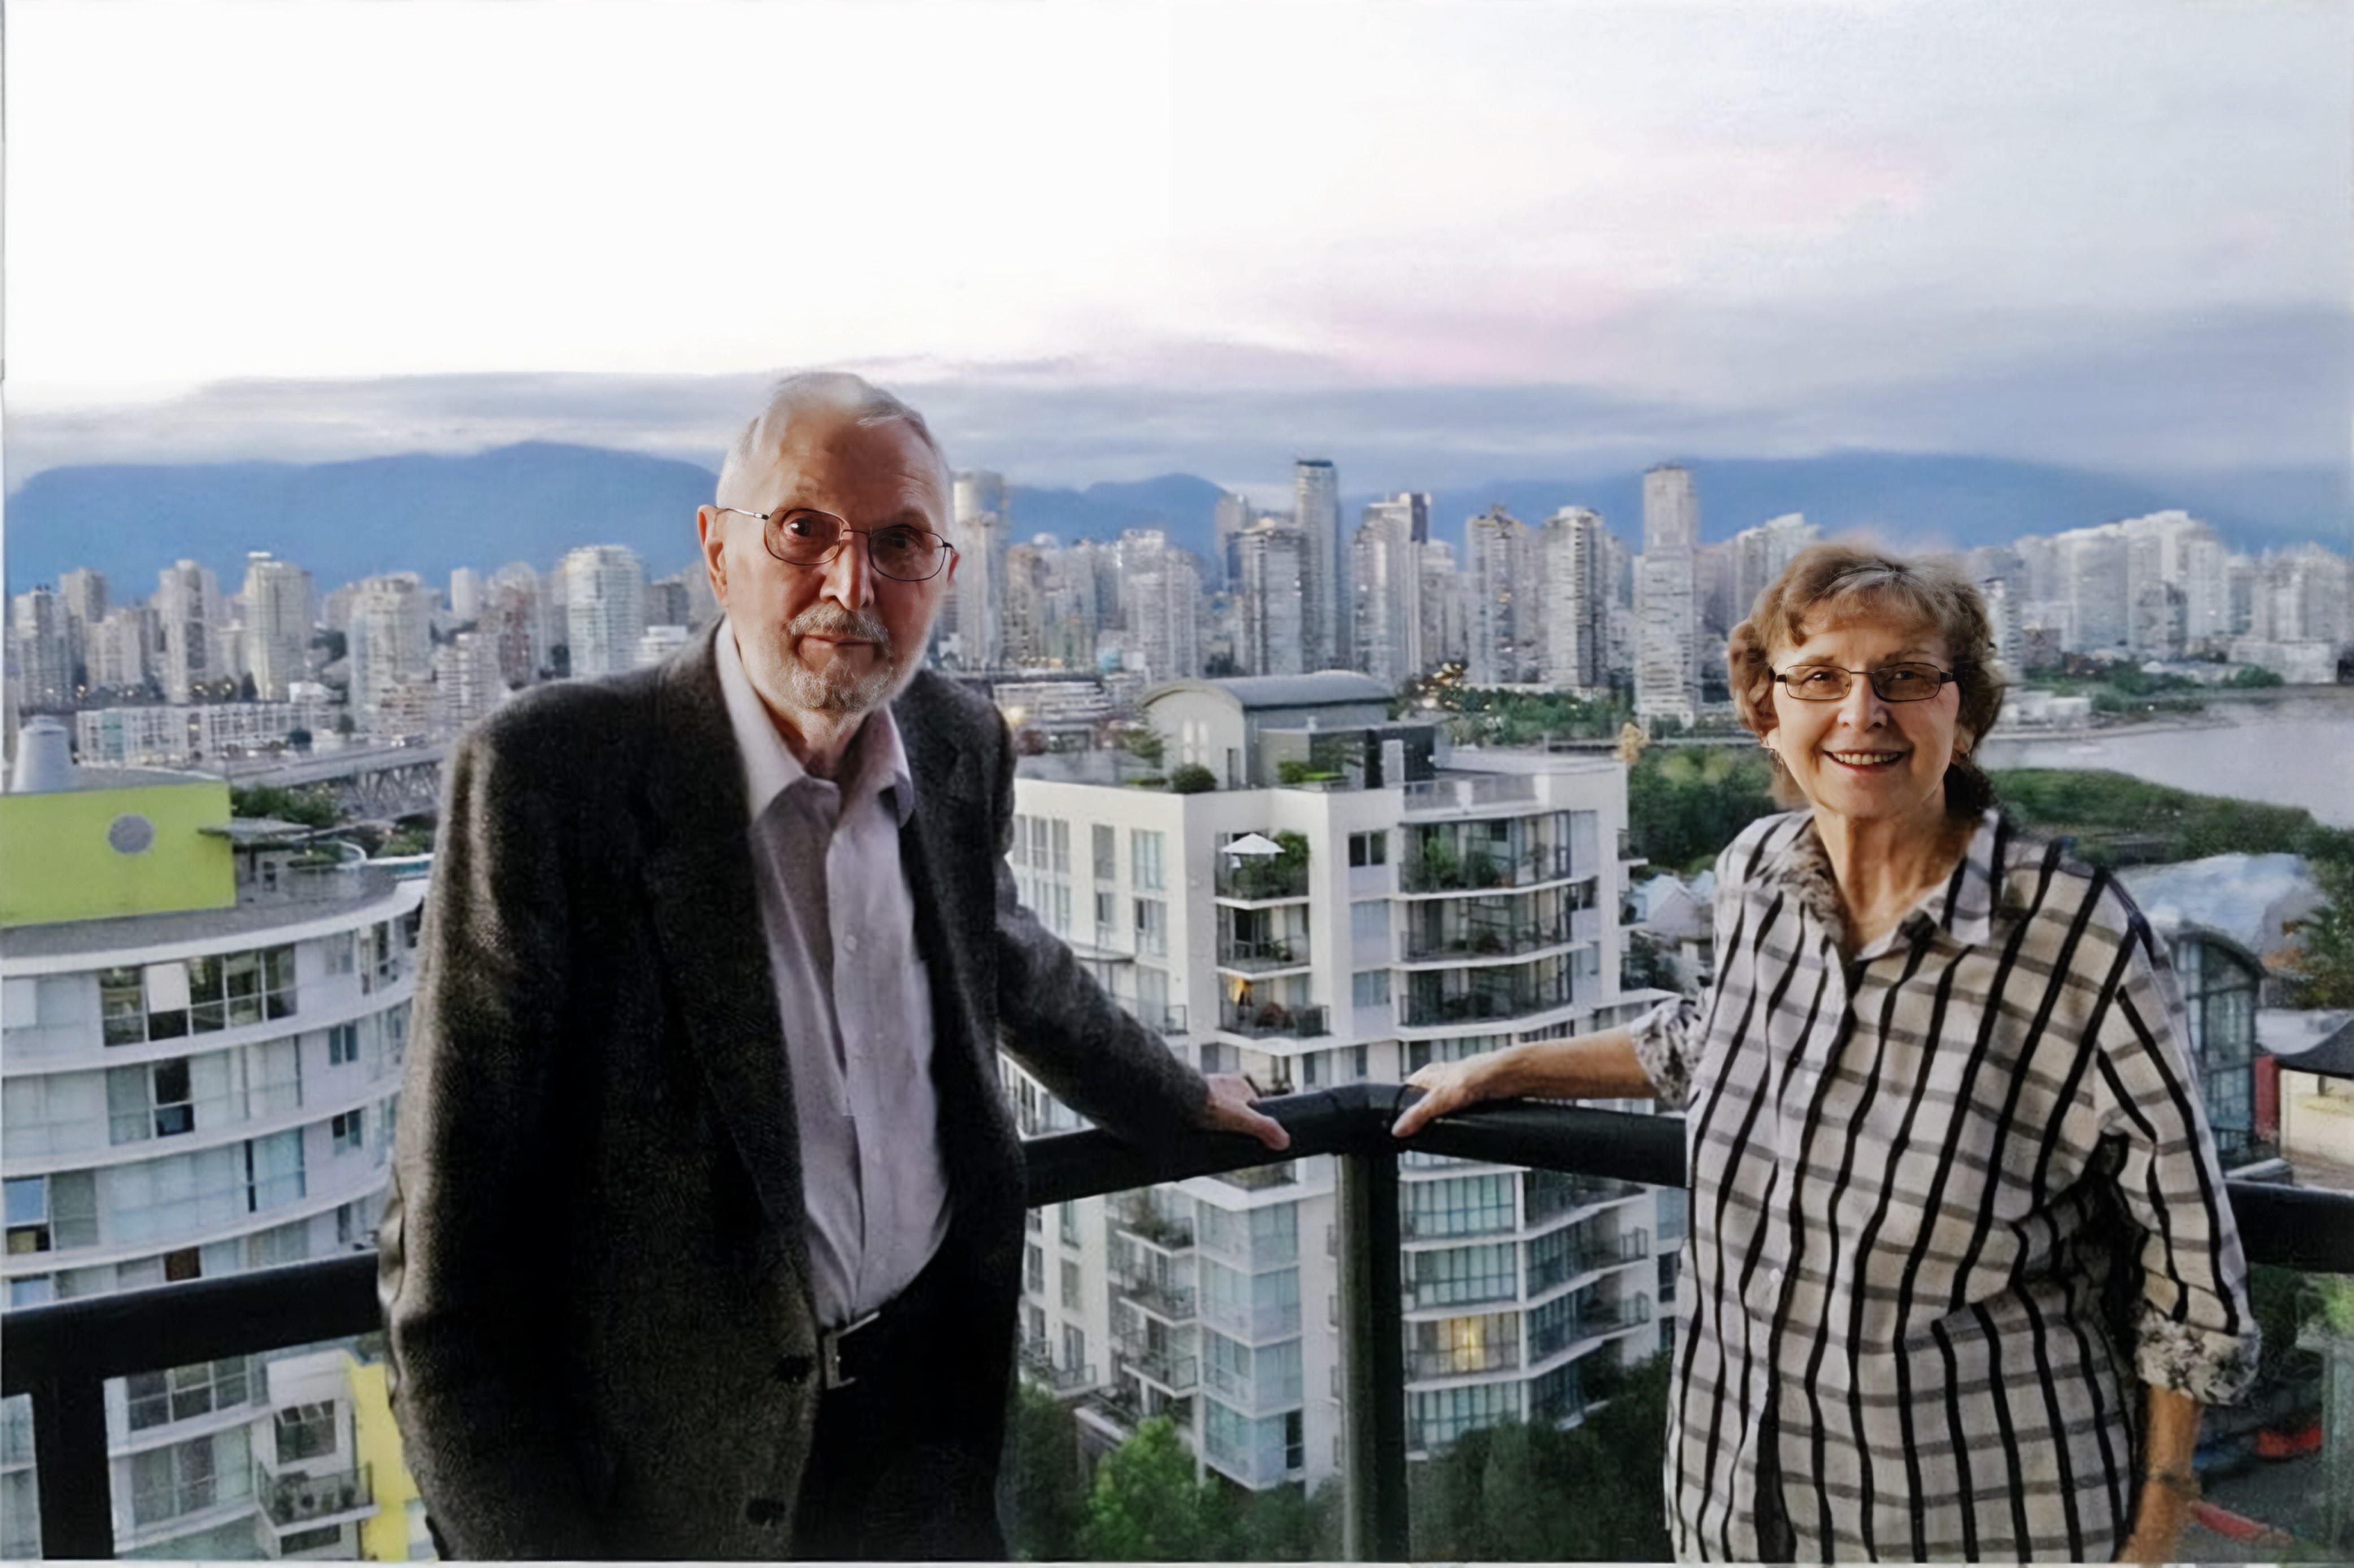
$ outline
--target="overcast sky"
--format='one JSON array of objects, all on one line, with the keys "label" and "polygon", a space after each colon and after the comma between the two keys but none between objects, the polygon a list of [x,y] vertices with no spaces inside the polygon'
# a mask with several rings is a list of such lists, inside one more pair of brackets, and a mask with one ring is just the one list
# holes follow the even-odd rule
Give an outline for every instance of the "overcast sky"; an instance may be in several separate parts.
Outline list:
[{"label": "overcast sky", "polygon": [[1214,469],[1252,438],[1300,449],[1367,441],[1370,413],[1504,473],[1663,451],[1792,454],[1846,445],[1983,451],[2122,469],[2345,461],[2354,402],[2348,288],[2354,9],[2342,0],[1766,4],[1034,0],[663,4],[12,0],[7,11],[6,375],[9,483],[54,462],[454,450],[537,435],[691,453],[716,448],[768,374],[798,365],[854,364],[940,406],[953,453],[1050,482]]}]

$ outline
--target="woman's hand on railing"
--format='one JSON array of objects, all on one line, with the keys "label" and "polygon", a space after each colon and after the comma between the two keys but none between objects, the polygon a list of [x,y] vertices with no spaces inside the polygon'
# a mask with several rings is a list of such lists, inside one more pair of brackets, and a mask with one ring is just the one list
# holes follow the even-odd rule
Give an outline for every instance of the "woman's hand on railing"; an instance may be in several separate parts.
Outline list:
[{"label": "woman's hand on railing", "polygon": [[1426,1065],[1405,1079],[1405,1086],[1422,1090],[1422,1097],[1406,1107],[1394,1123],[1391,1131],[1398,1139],[1411,1136],[1429,1121],[1491,1097],[1488,1070],[1493,1065],[1490,1057],[1477,1056],[1451,1063]]}]

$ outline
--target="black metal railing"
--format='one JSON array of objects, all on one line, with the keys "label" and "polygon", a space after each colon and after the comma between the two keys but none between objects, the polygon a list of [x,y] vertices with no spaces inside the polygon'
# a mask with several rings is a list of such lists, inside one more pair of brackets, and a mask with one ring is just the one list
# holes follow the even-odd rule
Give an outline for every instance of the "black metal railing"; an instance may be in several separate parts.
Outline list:
[{"label": "black metal railing", "polygon": [[[1682,1183],[1685,1154],[1681,1119],[1555,1105],[1490,1105],[1434,1123],[1405,1146],[1387,1133],[1401,1097],[1394,1085],[1362,1083],[1265,1102],[1294,1140],[1282,1160],[1337,1156],[1347,1552],[1352,1559],[1397,1561],[1407,1557],[1405,1355],[1403,1335],[1398,1156],[1407,1147],[1453,1157],[1664,1186]],[[380,1328],[373,1255],[352,1256],[17,1309],[7,1314],[0,1395],[31,1395],[42,1552],[49,1559],[104,1559],[114,1555],[103,1386],[106,1379],[367,1333]],[[1095,1128],[1035,1139],[1027,1144],[1028,1202],[1041,1206],[1194,1176],[1239,1171],[1271,1162],[1257,1140],[1233,1134],[1193,1133],[1157,1158]],[[2248,1258],[2312,1272],[2354,1275],[2354,1195],[2234,1181],[2229,1191]]]}]

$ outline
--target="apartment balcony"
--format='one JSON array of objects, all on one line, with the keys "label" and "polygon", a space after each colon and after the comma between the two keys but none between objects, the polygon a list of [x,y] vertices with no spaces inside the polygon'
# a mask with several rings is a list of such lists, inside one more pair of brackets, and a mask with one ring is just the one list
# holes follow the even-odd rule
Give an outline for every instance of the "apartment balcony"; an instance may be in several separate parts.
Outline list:
[{"label": "apartment balcony", "polygon": [[273,1476],[257,1467],[254,1493],[272,1528],[281,1530],[313,1526],[331,1520],[364,1517],[375,1511],[371,1466],[363,1464],[352,1468],[324,1473],[288,1470]]},{"label": "apartment balcony", "polygon": [[1303,900],[1309,896],[1309,868],[1306,861],[1288,861],[1277,856],[1225,856],[1214,871],[1214,894],[1218,900],[1248,904]]},{"label": "apartment balcony", "polygon": [[1194,1287],[1173,1281],[1164,1275],[1140,1268],[1121,1268],[1115,1265],[1114,1282],[1119,1298],[1175,1327],[1192,1322],[1197,1315],[1197,1292]]},{"label": "apartment balcony", "polygon": [[1409,929],[1400,941],[1401,963],[1465,962],[1522,958],[1549,948],[1565,947],[1580,939],[1570,912],[1565,910],[1554,917],[1474,922],[1446,922],[1437,928]]},{"label": "apartment balcony", "polygon": [[1637,1294],[1585,1306],[1560,1324],[1532,1330],[1529,1344],[1529,1360],[1533,1365],[1577,1345],[1646,1326],[1653,1320],[1649,1296]]},{"label": "apartment balcony", "polygon": [[1442,970],[1447,979],[1461,978],[1468,983],[1450,987],[1410,985],[1401,1007],[1400,1025],[1409,1028],[1438,1027],[1467,1022],[1517,1019],[1564,1008],[1573,1004],[1572,978],[1566,970],[1543,978],[1526,978],[1484,970]]},{"label": "apartment balcony", "polygon": [[1164,1004],[1157,1008],[1138,1007],[1135,1013],[1147,1027],[1165,1035],[1182,1035],[1189,1033],[1187,1008],[1182,1004]]},{"label": "apartment balcony", "polygon": [[1252,975],[1288,971],[1307,971],[1311,967],[1307,939],[1304,934],[1296,940],[1273,939],[1257,941],[1222,939],[1218,944],[1216,962],[1219,969]]},{"label": "apartment balcony", "polygon": [[1328,1009],[1322,1005],[1288,1007],[1278,1002],[1228,1004],[1218,1024],[1221,1032],[1248,1039],[1322,1037],[1330,1033]]},{"label": "apartment balcony", "polygon": [[1172,1214],[1160,1208],[1147,1193],[1136,1193],[1111,1211],[1110,1223],[1114,1231],[1115,1263],[1123,1238],[1142,1243],[1159,1254],[1171,1256],[1191,1250],[1196,1243],[1193,1219]]},{"label": "apartment balcony", "polygon": [[1569,846],[1538,846],[1518,853],[1501,855],[1479,848],[1458,852],[1443,838],[1419,850],[1410,849],[1399,867],[1399,890],[1407,895],[1454,894],[1531,887],[1574,879]]},{"label": "apartment balcony", "polygon": [[1442,817],[1500,806],[1535,802],[1540,798],[1535,776],[1524,774],[1468,774],[1406,784],[1402,807],[1406,817]]},{"label": "apartment balcony", "polygon": [[1116,1360],[1119,1366],[1173,1395],[1192,1393],[1198,1385],[1198,1361],[1195,1356],[1179,1353],[1164,1347],[1153,1347],[1139,1340],[1115,1336]]},{"label": "apartment balcony", "polygon": [[1638,1196],[1645,1189],[1637,1183],[1597,1177],[1537,1171],[1524,1186],[1527,1225],[1533,1227],[1557,1216]]},{"label": "apartment balcony", "polygon": [[[1360,1083],[1263,1104],[1293,1135],[1285,1161],[1330,1154],[1336,1161],[1347,1555],[1365,1561],[1401,1561],[1408,1557],[1406,1461],[1412,1445],[1439,1435],[1409,1429],[1398,1162],[1405,1147],[1469,1160],[1661,1185],[1680,1183],[1685,1169],[1681,1120],[1560,1105],[1494,1105],[1439,1119],[1404,1147],[1387,1132],[1400,1092],[1396,1085]],[[105,1559],[117,1553],[104,1380],[379,1331],[375,1257],[355,1255],[9,1311],[0,1393],[30,1395],[40,1551],[48,1559]],[[1268,1150],[1232,1134],[1192,1133],[1162,1156],[1150,1157],[1096,1128],[1033,1140],[1027,1150],[1028,1202],[1034,1206],[1121,1192],[1193,1176],[1223,1174],[1269,1162]],[[2354,1275],[2354,1195],[2236,1181],[2226,1185],[2249,1260],[2320,1273]],[[1128,1411],[1170,1408],[1178,1365],[1164,1381],[1141,1365],[1129,1372]],[[1575,1315],[1572,1331],[1636,1332],[1644,1308],[1614,1303]],[[1290,1456],[1276,1453],[1275,1467],[1288,1470]]]},{"label": "apartment balcony", "polygon": [[1412,1351],[1406,1357],[1406,1375],[1409,1381],[1421,1382],[1487,1374],[1518,1368],[1521,1364],[1519,1345],[1507,1342],[1468,1351],[1451,1348]]},{"label": "apartment balcony", "polygon": [[1093,1365],[1066,1366],[1058,1362],[1053,1346],[1047,1340],[1024,1339],[1021,1351],[1021,1367],[1034,1383],[1058,1394],[1067,1394],[1094,1387],[1098,1381]]}]

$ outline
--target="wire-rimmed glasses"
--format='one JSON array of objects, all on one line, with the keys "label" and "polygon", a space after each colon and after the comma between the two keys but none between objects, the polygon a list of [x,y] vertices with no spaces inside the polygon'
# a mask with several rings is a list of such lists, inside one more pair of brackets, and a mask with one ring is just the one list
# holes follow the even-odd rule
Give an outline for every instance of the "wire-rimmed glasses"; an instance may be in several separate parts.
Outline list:
[{"label": "wire-rimmed glasses", "polygon": [[764,514],[741,508],[719,507],[760,520],[763,525],[763,543],[770,555],[780,561],[799,567],[815,567],[828,563],[854,535],[864,539],[871,565],[878,574],[896,580],[914,582],[930,579],[956,555],[956,547],[935,532],[907,524],[891,524],[869,530],[854,529],[843,518],[816,509],[796,508]]},{"label": "wire-rimmed glasses", "polygon": [[1926,701],[1937,695],[1945,684],[1956,679],[1954,673],[1925,662],[1896,662],[1864,671],[1852,671],[1821,662],[1795,665],[1773,676],[1793,697],[1808,702],[1832,702],[1846,698],[1852,687],[1854,677],[1863,675],[1881,700],[1892,703]]}]

